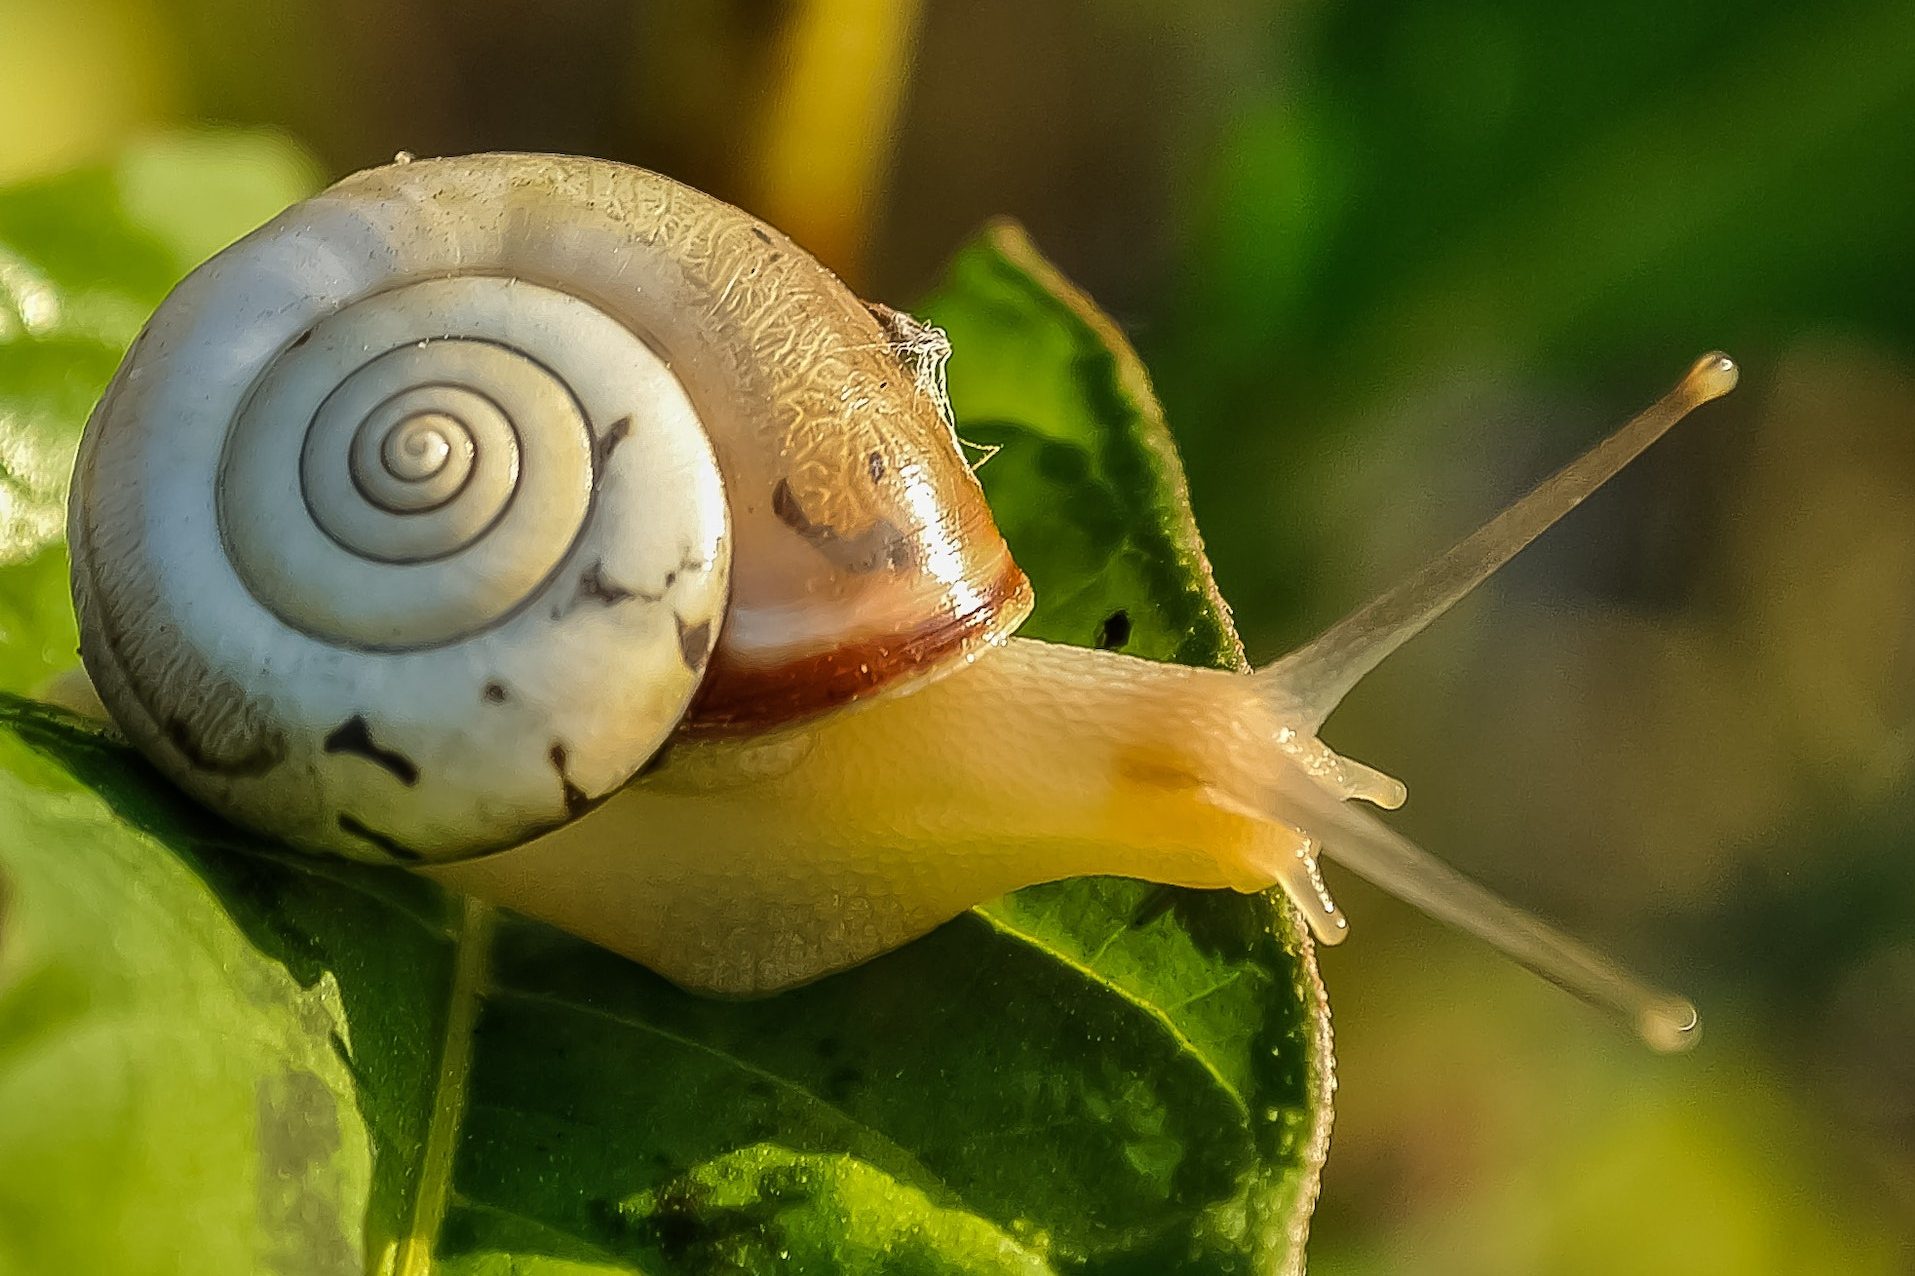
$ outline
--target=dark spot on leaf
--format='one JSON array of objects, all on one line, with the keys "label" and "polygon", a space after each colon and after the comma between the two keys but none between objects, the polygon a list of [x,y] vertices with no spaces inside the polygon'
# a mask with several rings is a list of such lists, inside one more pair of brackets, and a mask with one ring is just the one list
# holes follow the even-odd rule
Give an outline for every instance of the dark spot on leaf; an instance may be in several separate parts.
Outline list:
[{"label": "dark spot on leaf", "polygon": [[1108,650],[1121,649],[1129,640],[1132,630],[1132,623],[1126,609],[1120,608],[1105,618],[1100,627],[1095,644],[1098,649]]},{"label": "dark spot on leaf", "polygon": [[687,667],[695,673],[703,672],[711,647],[712,626],[710,619],[689,625],[682,616],[675,616],[682,658]]},{"label": "dark spot on leaf", "polygon": [[835,1068],[822,1082],[822,1092],[827,1099],[834,1103],[842,1103],[850,1099],[852,1093],[864,1083],[865,1078],[863,1072],[857,1068],[846,1065]]},{"label": "dark spot on leaf", "polygon": [[368,843],[394,859],[410,863],[421,862],[425,857],[418,852],[404,845],[388,835],[373,829],[349,814],[342,813],[337,816],[338,826],[346,833]]},{"label": "dark spot on leaf", "polygon": [[715,1272],[726,1270],[716,1251],[721,1241],[750,1228],[749,1206],[742,1211],[713,1205],[708,1186],[682,1177],[661,1187],[651,1199],[649,1209],[640,1214],[623,1207],[617,1211],[624,1230],[644,1233],[674,1268]]},{"label": "dark spot on leaf", "polygon": [[508,697],[507,688],[501,683],[495,681],[486,683],[482,693],[484,699],[488,702],[496,704],[504,702]]},{"label": "dark spot on leaf", "polygon": [[570,778],[567,770],[568,760],[567,750],[562,743],[553,742],[548,755],[559,778],[567,819],[574,819],[591,809],[597,803],[585,794]]},{"label": "dark spot on leaf", "polygon": [[419,775],[418,766],[403,753],[382,747],[373,741],[367,720],[361,715],[354,715],[328,735],[323,744],[324,751],[330,754],[349,754],[362,757],[385,769],[407,786],[416,785]]}]

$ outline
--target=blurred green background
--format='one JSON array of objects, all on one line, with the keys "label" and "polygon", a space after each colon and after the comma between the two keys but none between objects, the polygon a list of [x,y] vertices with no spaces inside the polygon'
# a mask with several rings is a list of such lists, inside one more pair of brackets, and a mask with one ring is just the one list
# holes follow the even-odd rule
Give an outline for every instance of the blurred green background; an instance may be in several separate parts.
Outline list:
[{"label": "blurred green background", "polygon": [[1253,657],[1272,658],[1473,525],[1719,346],[1743,361],[1743,389],[1686,426],[1363,687],[1325,732],[1331,743],[1410,782],[1400,826],[1467,870],[1696,996],[1707,1030],[1695,1055],[1658,1059],[1559,993],[1330,869],[1356,934],[1323,960],[1339,1032],[1340,1110],[1311,1252],[1314,1273],[1859,1273],[1915,1271],[1915,119],[1915,8],[1902,0],[1814,5],[1458,0],[1335,6],[1282,0],[627,3],[593,0],[0,0],[0,182],[56,172],[183,121],[277,127],[303,143],[326,176],[413,152],[535,147],[633,160],[703,186],[783,225],[873,296],[907,305],[987,214],[1010,212],[1129,330],[1151,365],[1188,462],[1196,511]]}]

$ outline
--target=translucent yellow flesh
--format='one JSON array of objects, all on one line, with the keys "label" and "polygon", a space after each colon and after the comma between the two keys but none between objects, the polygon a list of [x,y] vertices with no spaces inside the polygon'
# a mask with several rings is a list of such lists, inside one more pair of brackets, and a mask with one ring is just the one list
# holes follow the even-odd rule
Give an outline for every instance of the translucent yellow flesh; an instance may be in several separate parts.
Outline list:
[{"label": "translucent yellow flesh", "polygon": [[1180,885],[1255,891],[1281,882],[1306,906],[1320,932],[1334,940],[1342,925],[1318,887],[1299,832],[1243,809],[1228,793],[1261,791],[1254,773],[1278,757],[1275,724],[1248,678],[1015,639],[929,686],[831,717],[771,740],[681,746],[663,769],[618,794],[598,811],[533,843],[486,859],[429,870],[444,882],[552,921],[699,990],[740,996],[771,991],[862,961],[927,931],[963,910],[1025,885],[1085,874],[1115,874]]}]

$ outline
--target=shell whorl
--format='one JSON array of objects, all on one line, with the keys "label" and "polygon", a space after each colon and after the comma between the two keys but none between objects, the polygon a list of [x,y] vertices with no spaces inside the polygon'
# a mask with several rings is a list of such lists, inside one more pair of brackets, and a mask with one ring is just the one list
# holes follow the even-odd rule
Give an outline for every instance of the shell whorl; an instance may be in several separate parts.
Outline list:
[{"label": "shell whorl", "polygon": [[[218,495],[221,530],[237,570],[254,596],[289,625],[318,638],[364,648],[401,650],[437,645],[485,630],[521,606],[569,553],[593,503],[595,434],[580,392],[614,403],[624,391],[604,369],[571,357],[562,368],[523,344],[528,324],[621,363],[646,352],[623,350],[635,340],[603,312],[566,293],[500,277],[470,276],[423,281],[380,293],[321,321],[271,361],[234,423],[222,456]],[[443,570],[392,571],[437,562]]]},{"label": "shell whorl", "polygon": [[[105,702],[129,737],[186,789],[231,817],[304,846],[372,859],[448,860],[514,844],[570,818],[626,781],[676,729],[701,682],[723,619],[730,572],[730,511],[706,424],[644,323],[563,269],[564,217],[484,225],[425,196],[410,204],[337,189],[293,209],[200,268],[157,312],[90,421],[76,471],[70,526],[83,655]],[[444,269],[449,235],[461,270]]]}]

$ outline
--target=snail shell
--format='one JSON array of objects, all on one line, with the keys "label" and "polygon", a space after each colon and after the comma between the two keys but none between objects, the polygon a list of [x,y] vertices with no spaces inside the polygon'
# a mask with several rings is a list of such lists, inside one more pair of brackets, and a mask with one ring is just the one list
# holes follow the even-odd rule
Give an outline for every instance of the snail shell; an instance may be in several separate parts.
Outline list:
[{"label": "snail shell", "polygon": [[745,213],[654,174],[602,161],[525,154],[407,162],[358,174],[293,208],[202,266],[159,308],[88,422],[76,469],[69,528],[84,661],[113,717],[164,772],[215,809],[303,846],[380,860],[449,860],[515,844],[570,818],[625,783],[676,733],[762,731],[957,663],[1022,622],[1031,600],[956,444],[942,397],[939,334],[857,299],[815,260]]}]

